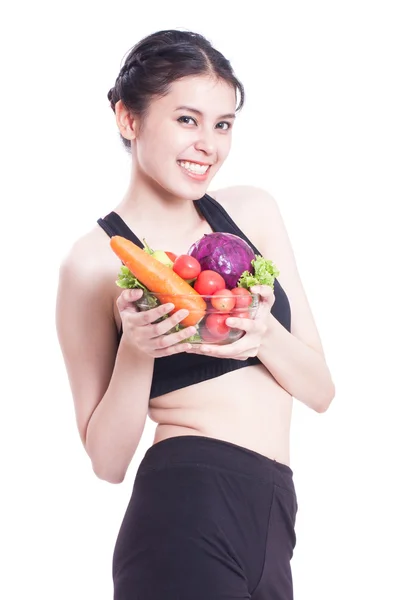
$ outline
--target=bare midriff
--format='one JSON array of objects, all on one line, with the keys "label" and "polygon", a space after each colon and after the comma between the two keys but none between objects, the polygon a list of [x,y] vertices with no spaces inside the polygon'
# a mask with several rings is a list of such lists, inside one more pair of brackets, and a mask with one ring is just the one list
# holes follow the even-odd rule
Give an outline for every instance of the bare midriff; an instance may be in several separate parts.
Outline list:
[{"label": "bare midriff", "polygon": [[212,379],[155,398],[150,401],[148,414],[150,419],[157,424],[153,444],[174,436],[193,435],[209,437],[227,441],[254,451],[286,465],[290,465],[290,429],[293,401],[292,396],[281,387],[262,364],[253,366],[248,366]]}]

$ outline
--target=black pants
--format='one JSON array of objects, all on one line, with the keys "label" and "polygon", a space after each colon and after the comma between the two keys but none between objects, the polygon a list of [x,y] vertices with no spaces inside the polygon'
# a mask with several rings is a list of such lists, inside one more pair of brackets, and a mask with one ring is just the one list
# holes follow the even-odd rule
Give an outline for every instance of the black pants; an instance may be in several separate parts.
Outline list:
[{"label": "black pants", "polygon": [[297,506],[292,470],[287,466],[237,445],[212,438],[188,435],[166,439],[149,447],[138,469],[131,498],[117,538],[113,560],[114,600],[290,600],[294,597],[290,564],[296,540],[294,529]]}]

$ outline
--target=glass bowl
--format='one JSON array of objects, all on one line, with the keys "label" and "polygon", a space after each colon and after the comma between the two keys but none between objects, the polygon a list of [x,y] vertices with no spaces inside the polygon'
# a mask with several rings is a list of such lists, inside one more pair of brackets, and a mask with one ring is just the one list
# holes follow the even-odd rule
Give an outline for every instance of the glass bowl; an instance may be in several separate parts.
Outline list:
[{"label": "glass bowl", "polygon": [[240,329],[229,327],[225,324],[225,320],[230,317],[254,319],[257,313],[260,301],[260,295],[250,293],[247,301],[251,303],[247,306],[243,306],[245,300],[240,297],[235,298],[235,305],[231,308],[228,301],[232,302],[232,297],[218,296],[217,301],[215,296],[209,295],[199,295],[203,300],[200,307],[193,300],[193,295],[167,295],[163,293],[144,292],[141,298],[135,302],[136,307],[141,311],[149,310],[163,304],[171,302],[175,305],[174,309],[164,317],[156,320],[157,323],[182,308],[187,308],[190,314],[167,333],[173,333],[189,326],[195,326],[197,331],[195,335],[181,341],[196,344],[200,343],[223,345],[233,343],[242,337],[245,332]]}]

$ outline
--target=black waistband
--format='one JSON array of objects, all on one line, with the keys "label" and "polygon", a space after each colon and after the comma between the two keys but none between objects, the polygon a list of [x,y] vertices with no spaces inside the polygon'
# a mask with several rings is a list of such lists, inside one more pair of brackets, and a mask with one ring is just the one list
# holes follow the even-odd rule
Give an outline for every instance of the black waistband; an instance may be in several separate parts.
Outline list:
[{"label": "black waistband", "polygon": [[147,450],[138,470],[138,475],[154,470],[188,464],[208,466],[232,471],[266,481],[273,482],[293,490],[293,471],[289,466],[267,457],[259,453],[224,440],[204,436],[192,435],[170,437],[154,444]]}]

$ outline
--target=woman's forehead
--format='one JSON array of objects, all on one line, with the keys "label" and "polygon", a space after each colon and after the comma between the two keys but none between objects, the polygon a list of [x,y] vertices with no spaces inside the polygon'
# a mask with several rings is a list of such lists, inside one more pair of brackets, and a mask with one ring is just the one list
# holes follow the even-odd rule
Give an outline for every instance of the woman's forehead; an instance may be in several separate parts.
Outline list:
[{"label": "woman's forehead", "polygon": [[156,101],[161,106],[171,109],[178,109],[179,107],[192,108],[202,112],[206,111],[220,114],[225,113],[234,113],[236,105],[236,92],[234,87],[229,83],[223,80],[210,76],[189,76],[173,82],[170,86],[169,93]]}]

